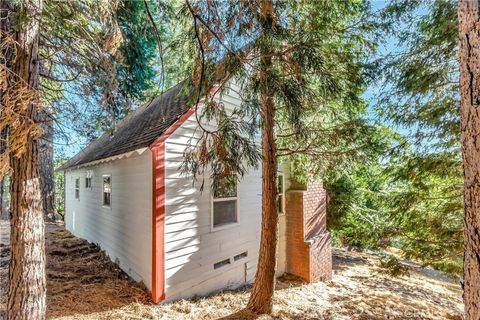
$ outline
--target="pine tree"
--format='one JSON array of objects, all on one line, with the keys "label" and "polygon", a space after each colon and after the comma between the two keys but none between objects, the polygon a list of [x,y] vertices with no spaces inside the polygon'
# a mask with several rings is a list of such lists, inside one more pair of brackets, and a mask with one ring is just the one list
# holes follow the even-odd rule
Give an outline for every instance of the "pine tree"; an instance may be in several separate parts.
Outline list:
[{"label": "pine tree", "polygon": [[1,0],[0,4],[1,22],[0,88],[1,106],[2,104],[0,129],[9,131],[9,146],[1,155],[3,161],[9,160],[12,173],[10,178],[11,184],[11,226],[10,231],[11,251],[8,294],[7,319],[44,319],[46,307],[46,290],[44,228],[38,164],[38,141],[40,134],[38,127],[38,119],[40,101],[38,92],[39,76],[39,47],[40,25],[36,17],[42,10],[43,1],[39,0],[17,3]]},{"label": "pine tree", "polygon": [[[347,156],[348,152],[328,152],[323,148],[321,134],[331,131],[332,118],[317,122],[311,116],[322,107],[332,116],[336,114],[334,110],[354,114],[359,105],[365,106],[358,96],[364,83],[361,79],[362,69],[359,62],[362,48],[361,41],[354,23],[365,9],[364,4],[338,1],[296,2],[280,1],[242,2],[225,4],[200,1],[193,5],[188,2],[186,10],[193,19],[193,28],[190,34],[198,39],[197,57],[193,69],[193,83],[197,88],[196,103],[202,97],[207,97],[200,118],[207,123],[217,123],[215,132],[203,128],[200,140],[187,151],[183,170],[193,172],[196,177],[205,173],[208,166],[214,189],[221,179],[234,175],[239,179],[251,167],[255,167],[261,158],[262,170],[262,220],[259,258],[255,282],[247,308],[254,313],[271,313],[276,257],[277,229],[276,186],[277,158],[300,154],[310,158],[325,159],[325,163],[333,163],[343,155]],[[214,83],[219,83],[222,90],[229,90],[228,84],[231,79],[240,84],[242,107],[232,113],[227,112],[222,104],[216,103],[207,93]],[[356,121],[346,122],[344,128],[354,128],[353,133],[357,130]],[[261,154],[256,143],[256,133],[261,130]],[[288,146],[279,144],[282,137],[297,143]],[[346,132],[336,139],[349,145]],[[350,153],[360,148],[352,142]]]},{"label": "pine tree", "polygon": [[[0,130],[2,137],[0,148],[0,175],[10,174],[11,210],[11,251],[8,306],[7,317],[13,319],[42,319],[45,315],[45,265],[43,208],[51,206],[42,204],[42,179],[39,168],[41,162],[43,169],[53,165],[51,133],[51,123],[61,111],[67,112],[69,90],[76,86],[89,89],[89,78],[99,63],[105,75],[110,75],[110,59],[120,45],[118,22],[114,19],[113,0],[99,10],[95,3],[76,1],[63,2],[35,0],[31,1],[1,1],[1,21],[0,90],[1,105]],[[142,30],[127,24],[132,20],[134,25],[142,25],[138,15],[129,16],[130,12],[126,12],[125,30],[133,30],[141,38]],[[137,51],[144,54],[150,47],[142,47],[141,42],[124,46],[124,54]],[[39,140],[48,140],[47,152],[51,155],[45,158],[39,154]],[[86,99],[99,99],[91,92],[84,91],[79,94]],[[136,75],[145,78],[143,84],[149,81],[147,75],[152,70],[145,67],[147,73]],[[131,69],[122,71],[123,78],[131,76]],[[135,62],[136,56],[125,57],[131,65]],[[129,88],[128,83],[124,92],[136,92],[137,88]],[[77,105],[72,105],[78,116]],[[139,70],[138,61],[133,70]]]},{"label": "pine tree", "polygon": [[[99,10],[99,4],[95,2],[70,1],[66,2],[46,1],[47,7],[41,18],[45,26],[44,39],[41,52],[44,63],[41,74],[43,98],[53,105],[53,114],[61,121],[56,121],[55,132],[57,139],[69,142],[73,132],[89,140],[97,138],[102,132],[115,130],[115,124],[138,105],[151,99],[160,89],[156,84],[157,72],[163,72],[154,66],[158,55],[156,36],[156,31],[162,36],[164,31],[161,27],[153,28],[149,22],[146,7],[150,9],[153,15],[158,16],[151,1],[108,1],[106,5]],[[158,26],[164,21],[157,21]],[[61,43],[62,50],[58,50]]]},{"label": "pine tree", "polygon": [[390,217],[395,223],[397,231],[394,235],[406,258],[419,260],[423,263],[456,275],[460,273],[463,250],[462,223],[462,192],[460,134],[457,43],[458,37],[457,2],[451,0],[429,1],[409,1],[400,0],[391,2],[381,12],[382,22],[386,28],[379,30],[394,37],[386,40],[396,43],[393,50],[379,59],[381,67],[378,72],[384,81],[376,108],[384,123],[397,127],[404,135],[404,141],[400,147],[404,150],[389,158],[389,182],[392,187],[390,197],[391,208]]}]

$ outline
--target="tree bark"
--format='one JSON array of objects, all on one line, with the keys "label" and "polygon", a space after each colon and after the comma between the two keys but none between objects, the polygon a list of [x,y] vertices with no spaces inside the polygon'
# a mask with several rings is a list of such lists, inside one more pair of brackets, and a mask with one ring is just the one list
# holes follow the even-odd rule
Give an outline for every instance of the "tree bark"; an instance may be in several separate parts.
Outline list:
[{"label": "tree bark", "polygon": [[11,162],[13,171],[11,182],[11,206],[12,210],[10,239],[11,243],[11,258],[9,268],[9,283],[7,319],[44,319],[46,307],[45,251],[44,244],[44,223],[42,209],[42,201],[40,191],[40,182],[38,166],[38,147],[36,141],[29,139],[27,149],[21,158],[13,158]]},{"label": "tree bark", "polygon": [[[38,163],[38,141],[33,134],[29,134],[26,139],[24,152],[19,156],[11,155],[10,164],[12,171],[10,183],[11,201],[11,226],[10,231],[11,255],[9,267],[9,274],[7,319],[45,319],[46,301],[45,254],[44,241],[44,225]],[[43,0],[31,0],[15,6],[10,0],[0,0],[1,13],[6,15],[2,22],[2,30],[7,30],[13,34],[16,41],[15,56],[13,61],[9,61],[12,73],[7,90],[11,93],[38,89],[39,73],[38,49],[39,41],[39,23],[36,18],[42,8]],[[38,124],[38,99],[32,103],[28,104],[26,109],[20,108],[21,119],[29,123]],[[16,21],[19,25],[13,25],[12,17],[22,17],[22,21]]]},{"label": "tree bark", "polygon": [[55,190],[54,167],[53,129],[53,111],[51,106],[45,106],[39,115],[41,126],[43,133],[42,137],[39,142],[40,160],[39,169],[40,167],[40,181],[41,187],[44,216],[47,221],[51,221],[55,220]]},{"label": "tree bark", "polygon": [[459,3],[458,15],[459,19],[460,45],[459,50],[460,65],[461,121],[461,139],[463,158],[464,182],[464,293],[465,315],[466,320],[480,319],[480,8],[479,1],[463,0]]},{"label": "tree bark", "polygon": [[275,104],[273,95],[268,88],[268,73],[272,66],[272,59],[269,52],[262,52],[260,67],[260,81],[262,86],[261,93],[262,137],[262,214],[261,237],[257,270],[256,272],[255,281],[247,308],[253,312],[259,314],[269,314],[272,310],[272,300],[274,291],[276,262],[277,234],[278,217],[277,212],[277,186],[276,182],[277,178],[277,167],[276,146],[274,138],[275,110]]}]

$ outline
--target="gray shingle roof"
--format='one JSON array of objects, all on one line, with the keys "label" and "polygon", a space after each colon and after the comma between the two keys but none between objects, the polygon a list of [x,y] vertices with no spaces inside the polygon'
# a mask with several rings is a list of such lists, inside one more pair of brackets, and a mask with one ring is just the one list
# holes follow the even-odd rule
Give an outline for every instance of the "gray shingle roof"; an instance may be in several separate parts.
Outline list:
[{"label": "gray shingle roof", "polygon": [[179,118],[189,109],[190,94],[185,94],[186,80],[170,89],[160,96],[156,98],[147,105],[137,109],[130,114],[122,121],[113,135],[107,132],[102,135],[97,139],[93,141],[85,148],[60,167],[59,170],[65,170],[79,165],[125,153],[131,151],[148,146],[152,143],[168,129]]}]

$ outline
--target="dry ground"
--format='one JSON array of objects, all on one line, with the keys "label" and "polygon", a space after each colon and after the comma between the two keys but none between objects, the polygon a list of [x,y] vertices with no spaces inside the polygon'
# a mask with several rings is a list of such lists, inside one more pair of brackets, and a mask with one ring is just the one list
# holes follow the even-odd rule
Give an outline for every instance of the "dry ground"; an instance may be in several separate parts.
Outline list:
[{"label": "dry ground", "polygon": [[[280,319],[461,319],[460,315],[462,307],[460,286],[449,281],[431,270],[413,269],[409,276],[394,278],[387,275],[380,267],[376,257],[365,254],[334,250],[334,274],[333,281],[326,283],[306,284],[287,277],[278,280],[275,294],[273,318]],[[74,237],[61,226],[50,224],[47,227],[47,301],[48,305],[47,318],[52,319],[216,319],[224,317],[244,319],[249,316],[240,310],[245,306],[249,296],[248,287],[242,290],[226,292],[209,297],[160,305],[153,305],[149,303],[147,294],[141,285],[132,282],[95,246]],[[8,249],[8,224],[4,221],[0,221],[0,314],[5,310],[9,254]],[[265,316],[261,319],[271,319]]]}]

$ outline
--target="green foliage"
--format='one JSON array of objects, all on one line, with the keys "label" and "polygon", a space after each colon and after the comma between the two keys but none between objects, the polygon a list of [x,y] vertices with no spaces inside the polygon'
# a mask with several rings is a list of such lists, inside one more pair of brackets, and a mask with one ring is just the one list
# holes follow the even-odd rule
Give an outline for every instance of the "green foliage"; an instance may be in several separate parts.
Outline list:
[{"label": "green foliage", "polygon": [[[382,20],[377,24],[395,35],[399,49],[381,58],[379,72],[385,81],[376,106],[376,111],[384,122],[397,128],[405,135],[404,139],[397,136],[393,151],[380,157],[374,157],[366,164],[356,161],[351,162],[353,169],[346,173],[329,175],[324,181],[330,198],[327,209],[329,229],[346,244],[362,249],[379,249],[388,245],[400,248],[404,258],[411,259],[455,275],[461,274],[463,241],[462,224],[462,184],[461,157],[459,149],[459,133],[458,64],[456,54],[457,27],[456,14],[456,1],[435,1],[429,2],[400,0],[391,2],[381,13]],[[385,259],[385,266],[395,272],[399,271],[397,259]]]},{"label": "green foliage", "polygon": [[154,63],[158,54],[154,28],[148,24],[147,16],[145,10],[145,4],[141,1],[122,1],[117,11],[117,17],[120,29],[122,32],[123,40],[119,49],[120,55],[118,63],[117,74],[119,86],[119,90],[124,97],[135,100],[142,101],[146,98],[146,93],[155,86],[156,71],[154,68]]},{"label": "green foliage", "polygon": [[[394,153],[385,153],[366,165],[353,161],[352,166],[356,169],[340,176],[328,177],[325,182],[330,196],[328,207],[329,228],[345,242],[358,248],[379,249],[388,244],[400,248],[404,258],[411,259],[455,275],[461,274],[463,241],[462,224],[462,182],[461,159],[459,147],[459,131],[458,64],[456,55],[457,37],[456,1],[392,1],[381,13],[381,19],[377,26],[384,27],[381,31],[393,34],[399,48],[379,59],[379,73],[384,81],[375,109],[381,120],[399,129],[406,137],[397,139]],[[394,269],[395,263],[386,261],[386,265]]]},{"label": "green foliage", "polygon": [[[41,15],[42,34],[41,55],[42,60],[41,89],[44,101],[53,104],[54,110],[53,116],[57,119],[55,130],[56,138],[68,142],[72,136],[78,135],[90,139],[96,138],[105,131],[109,130],[131,110],[140,104],[145,102],[159,91],[156,85],[158,69],[155,63],[158,56],[157,43],[154,30],[147,17],[146,4],[151,10],[153,15],[158,16],[156,1],[114,1],[100,4],[96,1],[59,1],[47,0]],[[157,28],[161,37],[165,31],[161,28]]]},{"label": "green foliage", "polygon": [[426,265],[430,265],[451,274],[460,274],[462,269],[463,242],[462,217],[463,200],[462,195],[462,180],[460,162],[452,158],[450,152],[423,155],[413,154],[407,152],[392,163],[391,175],[394,185],[391,191],[391,217],[397,226],[398,244],[403,251],[406,258],[420,261]]},{"label": "green foliage", "polygon": [[351,164],[352,170],[342,172],[331,170],[323,179],[328,198],[327,205],[327,226],[334,236],[340,239],[343,245],[363,250],[365,249],[376,250],[391,245],[392,237],[396,231],[396,226],[390,215],[390,198],[388,178],[385,174],[385,164],[381,165],[378,155],[365,163],[355,162]]},{"label": "green foliage", "polygon": [[243,174],[247,167],[256,165],[259,159],[258,150],[254,144],[256,134],[261,129],[263,117],[259,102],[267,96],[273,97],[275,105],[276,141],[279,156],[294,161],[298,176],[304,179],[313,179],[336,165],[346,163],[354,157],[365,158],[371,140],[364,138],[375,130],[364,118],[367,105],[360,97],[366,85],[362,61],[373,45],[361,32],[368,27],[361,15],[369,10],[363,1],[317,1],[311,2],[273,1],[271,8],[267,1],[263,5],[253,2],[241,2],[220,6],[213,6],[207,1],[201,1],[188,11],[194,18],[194,25],[189,34],[198,38],[197,59],[192,68],[194,84],[199,84],[198,97],[203,96],[212,83],[221,81],[225,78],[235,79],[241,88],[242,107],[230,115],[221,104],[207,103],[202,114],[203,120],[219,124],[219,128],[213,132],[204,129],[200,142],[189,151],[183,169],[198,175],[209,165],[213,168],[212,178],[231,173]]},{"label": "green foliage", "polygon": [[157,71],[155,65],[158,56],[156,32],[160,33],[163,29],[154,28],[149,21],[146,9],[146,4],[153,12],[154,7],[152,1],[121,1],[114,15],[117,21],[119,30],[122,37],[121,41],[113,39],[112,41],[118,41],[118,44],[106,44],[107,46],[118,45],[118,49],[112,53],[108,63],[104,65],[98,64],[91,75],[90,81],[95,96],[99,97],[104,107],[100,117],[96,114],[84,124],[90,136],[95,137],[104,131],[114,130],[116,123],[124,118],[135,106],[144,102],[159,92],[156,87]]},{"label": "green foliage", "polygon": [[[400,127],[411,128],[414,133],[411,137],[419,151],[424,152],[448,151],[458,158],[459,150],[459,103],[457,46],[458,28],[456,8],[456,1],[448,0],[420,2],[416,5],[402,1],[396,1],[385,10],[385,19],[393,24],[389,30],[397,30],[398,47],[405,49],[398,52],[394,52],[384,57],[382,71],[387,81],[384,92],[379,101],[377,111],[387,120]],[[403,24],[403,28],[398,28],[398,24]],[[395,7],[394,16],[391,12]]]},{"label": "green foliage", "polygon": [[[397,39],[404,50],[392,54],[385,59],[384,69],[388,82],[378,104],[378,110],[385,120],[404,128],[408,128],[413,134],[406,137],[412,147],[405,146],[404,152],[392,161],[391,176],[395,184],[392,190],[392,217],[397,225],[399,237],[398,241],[407,258],[417,259],[426,265],[430,265],[447,272],[459,274],[461,269],[463,235],[462,230],[462,208],[463,198],[461,158],[459,147],[460,138],[459,113],[457,44],[458,26],[456,8],[457,2],[450,0],[407,3],[403,1],[395,1],[385,11],[385,21],[397,23]],[[404,25],[398,29],[398,22]]]},{"label": "green foliage", "polygon": [[409,272],[408,267],[403,264],[402,263],[396,256],[391,255],[387,255],[387,256],[383,258],[380,260],[380,264],[387,272],[389,274],[392,276],[396,277],[398,276],[409,275]]}]

